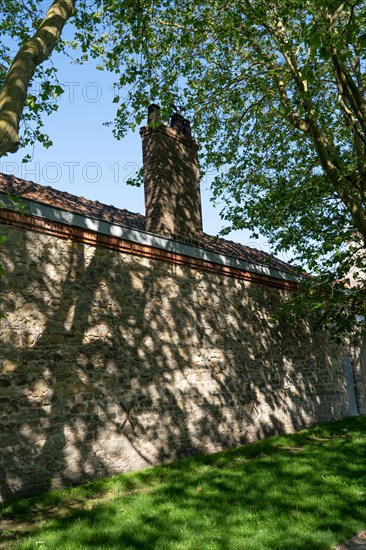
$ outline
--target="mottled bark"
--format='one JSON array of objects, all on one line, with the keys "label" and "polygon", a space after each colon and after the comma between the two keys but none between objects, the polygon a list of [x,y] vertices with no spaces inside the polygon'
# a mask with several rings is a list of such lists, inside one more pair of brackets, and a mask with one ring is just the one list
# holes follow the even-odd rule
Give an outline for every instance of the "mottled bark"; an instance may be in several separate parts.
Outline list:
[{"label": "mottled bark", "polygon": [[23,45],[15,57],[11,66],[0,94],[0,156],[15,152],[19,146],[19,125],[27,95],[28,88],[37,66],[50,56],[60,36],[66,22],[75,12],[75,0],[55,0],[46,15],[33,37]]}]

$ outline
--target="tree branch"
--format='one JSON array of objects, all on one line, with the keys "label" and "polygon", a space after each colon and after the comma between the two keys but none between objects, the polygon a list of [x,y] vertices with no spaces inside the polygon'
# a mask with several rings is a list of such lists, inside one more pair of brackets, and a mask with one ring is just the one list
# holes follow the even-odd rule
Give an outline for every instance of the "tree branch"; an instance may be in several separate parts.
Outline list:
[{"label": "tree branch", "polygon": [[19,125],[27,95],[28,88],[37,66],[49,57],[55,46],[67,21],[75,12],[75,0],[55,0],[51,6],[36,32],[30,40],[23,45],[15,57],[5,80],[3,88],[0,94],[0,157],[10,152],[15,152],[19,146]]},{"label": "tree branch", "polygon": [[345,124],[349,127],[353,134],[353,138],[355,151],[357,156],[358,164],[358,168],[361,173],[365,168],[365,152],[366,140],[365,136],[362,132],[354,116],[352,111],[347,106],[341,93],[339,93],[338,98],[338,102],[345,116]]},{"label": "tree branch", "polygon": [[[288,65],[296,85],[302,97],[302,101],[305,112],[305,118],[308,125],[308,132],[313,142],[323,168],[332,183],[334,188],[349,211],[356,226],[362,235],[366,236],[366,217],[359,191],[355,185],[355,178],[350,177],[347,182],[344,181],[337,158],[339,156],[334,146],[327,137],[321,130],[315,117],[315,109],[306,83],[302,78],[295,59],[293,51],[288,46],[288,42],[283,22],[279,19],[276,30],[272,30],[275,36],[285,47],[283,54]],[[344,78],[352,89],[358,100],[362,99],[355,84],[344,70]],[[365,124],[365,118],[361,117],[360,125]],[[339,70],[343,70],[342,64],[339,62]]]},{"label": "tree branch", "polygon": [[301,117],[298,112],[291,107],[291,103],[286,91],[284,83],[282,80],[277,80],[277,86],[279,93],[281,101],[288,113],[287,117],[291,124],[301,131],[305,133],[309,133],[309,126],[306,120]]},{"label": "tree branch", "polygon": [[333,45],[331,49],[332,55],[332,61],[339,86],[342,91],[342,93],[347,99],[351,108],[360,124],[364,133],[366,134],[366,105],[360,91],[338,56],[337,48]]}]

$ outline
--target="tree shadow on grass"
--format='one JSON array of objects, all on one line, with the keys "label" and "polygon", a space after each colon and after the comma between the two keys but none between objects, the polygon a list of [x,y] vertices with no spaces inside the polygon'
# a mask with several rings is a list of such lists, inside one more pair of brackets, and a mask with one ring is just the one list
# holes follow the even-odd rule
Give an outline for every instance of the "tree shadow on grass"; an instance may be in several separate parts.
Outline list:
[{"label": "tree shadow on grass", "polygon": [[[121,477],[121,492],[112,500],[98,504],[92,510],[82,509],[71,511],[67,518],[57,519],[49,525],[42,525],[36,536],[47,544],[48,539],[57,548],[69,547],[71,540],[75,548],[175,548],[259,549],[290,548],[299,550],[318,549],[328,550],[336,543],[346,538],[366,524],[365,492],[366,488],[366,420],[359,417],[282,439],[270,439],[234,449],[221,454],[182,460],[159,468]],[[136,488],[135,494],[128,493],[132,487]]]}]

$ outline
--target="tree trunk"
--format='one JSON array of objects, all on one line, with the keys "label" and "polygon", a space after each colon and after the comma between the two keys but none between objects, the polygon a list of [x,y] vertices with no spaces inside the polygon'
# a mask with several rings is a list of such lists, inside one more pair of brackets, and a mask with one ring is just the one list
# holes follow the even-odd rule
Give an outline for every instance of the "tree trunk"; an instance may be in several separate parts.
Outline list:
[{"label": "tree trunk", "polygon": [[21,48],[15,57],[8,73],[2,90],[0,94],[0,156],[17,151],[19,144],[19,125],[27,95],[28,88],[37,66],[50,56],[60,36],[66,22],[75,12],[75,0],[55,0],[51,6],[42,22],[33,37],[25,44]]}]

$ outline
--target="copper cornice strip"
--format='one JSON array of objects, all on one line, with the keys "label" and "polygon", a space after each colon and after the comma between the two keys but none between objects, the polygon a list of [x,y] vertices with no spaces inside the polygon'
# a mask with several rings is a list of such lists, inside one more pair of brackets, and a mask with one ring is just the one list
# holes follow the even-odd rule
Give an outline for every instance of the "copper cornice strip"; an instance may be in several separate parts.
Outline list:
[{"label": "copper cornice strip", "polygon": [[272,287],[288,290],[297,290],[299,285],[295,282],[278,279],[228,266],[223,265],[173,252],[137,243],[72,226],[62,224],[39,217],[26,215],[6,209],[0,209],[0,221],[8,225],[42,233],[65,239],[69,239],[89,245],[102,247],[120,252],[132,254],[142,257],[154,259],[215,273]]}]

